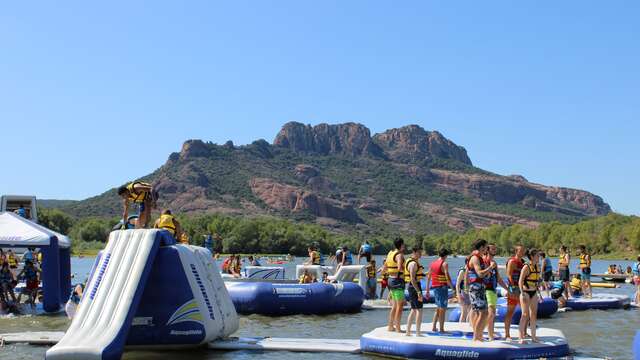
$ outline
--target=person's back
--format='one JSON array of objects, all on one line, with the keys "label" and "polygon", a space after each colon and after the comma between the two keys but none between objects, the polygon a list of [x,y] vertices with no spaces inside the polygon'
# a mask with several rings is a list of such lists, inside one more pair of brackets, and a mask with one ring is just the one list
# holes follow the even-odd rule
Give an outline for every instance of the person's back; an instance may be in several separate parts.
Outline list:
[{"label": "person's back", "polygon": [[177,233],[177,227],[178,229],[177,221],[172,214],[170,210],[164,210],[154,225],[155,228],[162,229],[166,230],[171,233],[171,235],[175,237]]}]

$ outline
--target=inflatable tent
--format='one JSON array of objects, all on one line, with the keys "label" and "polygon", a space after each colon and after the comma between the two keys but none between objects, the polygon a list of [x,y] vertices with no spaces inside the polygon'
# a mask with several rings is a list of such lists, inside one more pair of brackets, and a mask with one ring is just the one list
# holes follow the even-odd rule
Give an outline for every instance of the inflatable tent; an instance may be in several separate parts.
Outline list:
[{"label": "inflatable tent", "polygon": [[43,255],[42,274],[43,308],[47,312],[56,312],[67,299],[71,290],[70,242],[69,238],[11,212],[1,212],[0,217],[0,247],[5,248],[17,247],[22,248],[40,248]]}]

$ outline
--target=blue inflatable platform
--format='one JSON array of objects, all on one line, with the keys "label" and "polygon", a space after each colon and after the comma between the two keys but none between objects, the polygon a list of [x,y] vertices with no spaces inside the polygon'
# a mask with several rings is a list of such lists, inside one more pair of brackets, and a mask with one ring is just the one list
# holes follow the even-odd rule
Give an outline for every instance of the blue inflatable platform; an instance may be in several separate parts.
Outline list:
[{"label": "blue inflatable platform", "polygon": [[273,316],[304,314],[322,315],[340,313],[354,313],[360,311],[364,300],[364,293],[361,287],[354,283],[327,284],[323,283],[301,284],[283,284],[264,282],[226,282],[227,289],[237,312],[243,314],[257,314]]},{"label": "blue inflatable platform", "polygon": [[[494,341],[490,342],[473,342],[470,324],[451,323],[449,322],[444,324],[447,332],[443,334],[426,331],[419,337],[412,336],[408,337],[403,333],[389,332],[384,326],[362,336],[360,342],[361,350],[365,353],[401,358],[420,359],[464,359],[499,360],[553,358],[567,356],[569,352],[569,344],[560,330],[544,328],[538,328],[538,336],[541,342],[535,344],[528,340],[524,345],[517,342]],[[496,324],[496,334],[503,337],[504,329],[502,324]],[[422,329],[429,329],[431,324],[423,324]],[[512,332],[517,333],[516,327],[513,327]]]},{"label": "blue inflatable platform", "polygon": [[[542,302],[538,306],[537,318],[546,318],[550,317],[557,312],[558,308],[557,301],[550,298],[544,298]],[[507,311],[507,299],[503,298],[498,298],[498,305],[496,309],[496,322],[504,322]],[[512,324],[518,325],[522,314],[519,304],[516,308],[512,317]],[[449,315],[449,321],[454,322],[459,321],[460,315],[460,309],[456,307]]]}]

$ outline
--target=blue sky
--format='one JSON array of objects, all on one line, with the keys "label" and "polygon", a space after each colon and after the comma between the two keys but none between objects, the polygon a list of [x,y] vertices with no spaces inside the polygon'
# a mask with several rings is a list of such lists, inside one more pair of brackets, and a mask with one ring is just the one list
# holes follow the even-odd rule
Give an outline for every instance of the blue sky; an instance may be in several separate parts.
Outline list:
[{"label": "blue sky", "polygon": [[189,137],[221,143],[229,139],[241,145],[262,137],[271,142],[283,123],[293,120],[311,124],[353,121],[367,125],[373,133],[413,123],[439,131],[467,149],[474,165],[502,174],[521,174],[533,182],[586,189],[602,196],[618,212],[640,214],[639,162],[640,98],[640,3],[632,1],[492,2],[459,1],[238,1],[223,2],[111,1],[100,5],[83,2],[48,3],[16,2],[4,4],[0,16],[0,126],[4,151],[0,193],[32,193],[42,198],[83,199],[155,170]]}]

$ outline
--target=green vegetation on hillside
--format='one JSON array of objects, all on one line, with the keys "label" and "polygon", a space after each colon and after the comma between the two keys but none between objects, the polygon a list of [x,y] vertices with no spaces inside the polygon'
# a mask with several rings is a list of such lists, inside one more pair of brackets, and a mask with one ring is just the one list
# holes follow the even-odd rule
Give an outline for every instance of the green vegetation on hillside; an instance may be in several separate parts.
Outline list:
[{"label": "green vegetation on hillside", "polygon": [[503,255],[508,254],[515,244],[520,244],[545,250],[552,254],[556,253],[560,245],[564,245],[570,248],[572,252],[581,244],[585,245],[594,255],[616,255],[629,258],[635,258],[640,250],[640,218],[635,216],[625,216],[613,213],[608,215],[583,221],[573,224],[564,224],[557,222],[544,223],[534,229],[528,228],[520,225],[506,226],[493,226],[486,229],[469,231],[463,234],[449,233],[442,235],[426,236],[423,240],[424,247],[428,250],[436,249],[440,244],[446,244],[458,253],[467,253],[472,242],[479,237],[497,244]]},{"label": "green vegetation on hillside", "polygon": [[[624,257],[633,257],[640,248],[640,217],[612,214],[571,224],[553,222],[545,223],[534,229],[518,225],[508,226],[495,226],[480,230],[472,230],[462,234],[450,232],[445,234],[400,234],[391,232],[374,236],[367,236],[356,232],[348,233],[336,233],[317,225],[269,216],[245,217],[216,214],[189,216],[178,216],[185,231],[189,236],[192,244],[202,245],[207,234],[219,234],[223,240],[221,244],[216,244],[217,250],[227,253],[261,253],[305,255],[307,246],[312,243],[318,244],[325,255],[334,252],[337,247],[345,245],[355,251],[365,238],[374,244],[375,253],[385,253],[392,245],[393,237],[402,235],[410,246],[420,242],[430,255],[444,244],[456,253],[464,254],[469,252],[473,241],[478,238],[483,238],[498,245],[504,256],[517,244],[544,249],[553,255],[561,243],[573,249],[583,243],[596,255],[614,254]],[[86,218],[77,220],[59,210],[53,209],[39,209],[41,224],[60,232],[69,234],[73,241],[73,253],[89,253],[103,246],[111,229],[118,221],[114,218]]]}]

